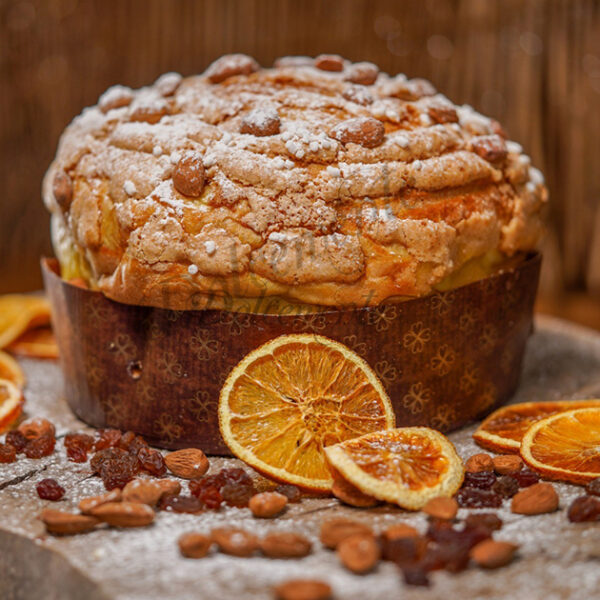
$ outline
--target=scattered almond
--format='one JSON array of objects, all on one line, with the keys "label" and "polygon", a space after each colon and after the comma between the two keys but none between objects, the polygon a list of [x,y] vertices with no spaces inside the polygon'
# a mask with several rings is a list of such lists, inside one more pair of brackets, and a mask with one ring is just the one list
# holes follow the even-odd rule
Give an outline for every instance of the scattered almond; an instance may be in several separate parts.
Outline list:
[{"label": "scattered almond", "polygon": [[404,523],[399,523],[389,527],[382,532],[381,535],[382,540],[388,542],[403,538],[414,538],[420,535],[418,531],[413,527]]},{"label": "scattered almond", "polygon": [[344,144],[351,143],[357,144],[369,148],[375,148],[383,143],[385,135],[385,129],[383,123],[371,117],[358,117],[343,121],[333,128],[330,133],[331,137]]},{"label": "scattered almond", "polygon": [[94,517],[86,515],[74,514],[52,509],[44,509],[40,515],[40,518],[45,525],[48,532],[57,535],[72,535],[89,531],[95,528],[100,521]]},{"label": "scattered almond", "polygon": [[282,512],[288,503],[287,497],[277,492],[263,492],[253,496],[250,500],[248,506],[255,517],[264,518],[271,518],[276,516]]},{"label": "scattered almond", "polygon": [[321,527],[320,536],[320,540],[325,547],[331,549],[336,549],[339,543],[346,538],[356,534],[363,534],[372,535],[373,533],[370,527],[360,522],[344,518],[335,518],[324,522]]},{"label": "scattered almond", "polygon": [[541,482],[530,486],[520,491],[512,498],[511,509],[513,513],[528,515],[533,515],[553,512],[558,509],[559,499],[553,484]]},{"label": "scattered almond", "polygon": [[481,567],[491,569],[498,568],[506,565],[511,562],[518,547],[517,545],[507,542],[487,539],[474,546],[470,552],[471,559]]},{"label": "scattered almond", "polygon": [[344,539],[337,545],[337,553],[343,565],[354,573],[361,574],[368,572],[376,565],[380,558],[380,549],[373,534],[355,534]]},{"label": "scattered almond", "polygon": [[422,510],[431,517],[444,520],[451,520],[455,518],[458,511],[458,503],[454,498],[442,497],[437,497],[429,500],[423,508]]},{"label": "scattered almond", "polygon": [[500,475],[507,475],[517,473],[522,469],[523,461],[521,457],[512,453],[511,455],[505,455],[497,456],[492,459],[494,471]]},{"label": "scattered almond", "polygon": [[79,504],[79,510],[84,514],[91,514],[92,510],[101,505],[111,502],[120,502],[122,499],[122,493],[120,489],[117,488],[98,496],[83,498]]},{"label": "scattered almond", "polygon": [[179,495],[181,491],[181,484],[177,481],[170,479],[159,479],[155,481],[156,486],[157,484],[161,490],[161,497],[167,495]]},{"label": "scattered almond", "polygon": [[363,508],[375,506],[379,503],[377,499],[367,495],[343,478],[339,473],[332,473],[333,477],[332,493],[337,498],[346,504],[351,506]]},{"label": "scattered almond", "polygon": [[465,463],[465,471],[468,472],[475,473],[491,471],[493,470],[493,462],[491,456],[485,453],[479,453],[470,457]]},{"label": "scattered almond", "polygon": [[205,557],[208,553],[212,544],[211,538],[205,535],[198,533],[188,533],[181,536],[178,541],[181,554],[186,557],[196,559]]},{"label": "scattered almond", "polygon": [[176,476],[185,479],[194,479],[202,476],[209,470],[209,462],[205,455],[201,450],[194,448],[189,448],[172,452],[165,456],[165,462],[169,470]]},{"label": "scattered almond", "polygon": [[313,580],[290,580],[278,585],[274,588],[275,596],[278,600],[331,600],[332,596],[332,591],[330,586],[324,582]]},{"label": "scattered almond", "polygon": [[288,532],[278,532],[269,534],[260,541],[259,545],[262,552],[265,556],[272,558],[300,558],[306,556],[311,552],[312,546],[311,542],[305,537],[299,534]]},{"label": "scattered almond", "polygon": [[114,502],[100,505],[92,510],[91,514],[104,522],[116,527],[122,527],[124,528],[145,526],[151,524],[154,520],[155,514],[151,507],[144,504],[129,502]]},{"label": "scattered almond", "polygon": [[247,557],[252,555],[258,547],[258,540],[254,535],[241,529],[235,528],[220,528],[212,531],[211,538],[217,545],[221,551],[227,554],[240,557]]},{"label": "scattered almond", "polygon": [[145,504],[152,507],[156,506],[158,502],[165,492],[161,488],[156,481],[145,479],[135,479],[126,484],[127,485],[123,488],[122,497],[123,502],[131,502]]}]

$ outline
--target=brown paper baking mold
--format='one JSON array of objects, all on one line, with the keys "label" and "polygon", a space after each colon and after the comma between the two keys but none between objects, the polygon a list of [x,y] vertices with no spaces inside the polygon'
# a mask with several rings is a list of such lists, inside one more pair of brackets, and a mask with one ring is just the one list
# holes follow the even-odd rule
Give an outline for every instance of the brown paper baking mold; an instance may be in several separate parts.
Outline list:
[{"label": "brown paper baking mold", "polygon": [[197,446],[212,454],[230,454],[219,433],[217,411],[219,392],[229,372],[247,353],[276,336],[291,333],[316,333],[342,342],[363,357],[375,370],[392,399],[398,426],[427,425],[447,432],[490,412],[510,398],[518,383],[526,341],[530,333],[541,260],[536,253],[516,267],[460,288],[395,304],[349,310],[335,310],[304,315],[250,314],[220,310],[178,311],[121,304],[108,299],[100,293],[71,285],[59,278],[57,261],[44,259],[42,265],[46,289],[52,305],[53,319],[65,381],[65,394],[70,407],[82,420],[96,427],[114,427],[142,434],[150,443],[167,448]]}]

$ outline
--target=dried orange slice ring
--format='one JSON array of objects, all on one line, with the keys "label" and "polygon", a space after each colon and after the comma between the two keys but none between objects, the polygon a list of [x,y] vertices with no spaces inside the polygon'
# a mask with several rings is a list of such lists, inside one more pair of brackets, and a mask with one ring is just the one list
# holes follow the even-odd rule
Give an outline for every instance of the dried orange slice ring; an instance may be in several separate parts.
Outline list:
[{"label": "dried orange slice ring", "polygon": [[553,415],[537,422],[530,427],[523,438],[521,446],[521,456],[528,465],[547,478],[576,483],[586,483],[600,476],[600,407],[590,407],[571,410]]},{"label": "dried orange slice ring", "polygon": [[570,401],[542,402],[530,402],[511,405],[503,407],[495,411],[484,420],[472,436],[479,445],[487,449],[502,453],[518,453],[523,436],[532,424],[551,415],[578,408],[600,406],[600,400],[574,400]]},{"label": "dried orange slice ring", "polygon": [[397,504],[404,508],[414,510],[420,509],[433,497],[453,495],[461,485],[464,475],[463,464],[451,442],[441,432],[425,427],[407,427],[372,433],[325,448],[326,459],[343,477],[363,493],[378,499]]},{"label": "dried orange slice ring", "polygon": [[58,358],[58,348],[54,334],[50,327],[40,327],[28,330],[7,346],[7,350],[14,354],[27,357],[44,358],[54,359]]},{"label": "dried orange slice ring", "polygon": [[0,434],[7,430],[20,415],[22,411],[22,407],[24,400],[21,392],[13,382],[4,379],[0,379]]},{"label": "dried orange slice ring", "polygon": [[247,355],[231,372],[221,391],[219,405],[219,420],[222,437],[232,453],[265,475],[312,491],[330,490],[333,482],[322,450],[325,446],[394,426],[394,413],[389,399],[382,385],[373,371],[362,358],[340,343],[318,335],[285,335],[272,340]]},{"label": "dried orange slice ring", "polygon": [[20,388],[23,388],[25,384],[25,377],[21,368],[15,359],[4,351],[0,350],[0,379],[8,380],[14,383]]},{"label": "dried orange slice ring", "polygon": [[39,296],[14,294],[0,296],[0,348],[4,348],[19,337],[28,329],[49,324],[50,320],[50,305],[46,298]]}]

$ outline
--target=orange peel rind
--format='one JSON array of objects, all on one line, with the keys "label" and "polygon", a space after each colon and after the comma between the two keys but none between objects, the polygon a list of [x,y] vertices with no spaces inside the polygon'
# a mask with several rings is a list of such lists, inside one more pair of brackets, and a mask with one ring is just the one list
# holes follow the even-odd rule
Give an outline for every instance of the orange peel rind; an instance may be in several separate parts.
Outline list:
[{"label": "orange peel rind", "polygon": [[25,376],[18,362],[10,355],[0,349],[0,380],[8,380],[14,383],[18,387],[22,389],[26,383]]},{"label": "orange peel rind", "polygon": [[50,324],[50,306],[48,301],[45,297],[39,296],[19,294],[8,294],[0,296],[0,348],[5,348],[29,329]]},{"label": "orange peel rind", "polygon": [[270,341],[248,354],[230,373],[221,391],[219,405],[219,424],[223,439],[234,455],[268,477],[314,491],[330,491],[333,481],[322,449],[326,446],[371,432],[393,427],[395,419],[391,403],[380,381],[366,362],[346,346],[322,336],[306,334],[281,336]]},{"label": "orange peel rind", "polygon": [[529,402],[505,406],[498,409],[488,416],[480,425],[472,436],[478,445],[490,450],[501,453],[519,453],[521,442],[528,429],[536,422],[552,415],[572,409],[596,406],[600,407],[600,400],[596,399],[589,400],[573,400],[549,402]]},{"label": "orange peel rind", "polygon": [[464,477],[464,466],[452,443],[441,432],[425,427],[407,427],[372,433],[325,448],[326,459],[344,478],[363,493],[378,499],[398,505],[405,509],[416,510],[421,508],[432,498],[440,496],[451,496],[459,489]]},{"label": "orange peel rind", "polygon": [[6,349],[16,355],[34,358],[39,358],[54,359],[58,358],[58,348],[54,334],[50,327],[39,327],[25,332],[10,344]]},{"label": "orange peel rind", "polygon": [[17,420],[21,413],[24,400],[21,390],[11,381],[4,379],[0,379],[0,434],[4,433]]},{"label": "orange peel rind", "polygon": [[523,459],[530,467],[546,478],[574,483],[584,484],[600,476],[600,407],[579,408],[554,414],[533,424],[523,437],[520,452]]}]

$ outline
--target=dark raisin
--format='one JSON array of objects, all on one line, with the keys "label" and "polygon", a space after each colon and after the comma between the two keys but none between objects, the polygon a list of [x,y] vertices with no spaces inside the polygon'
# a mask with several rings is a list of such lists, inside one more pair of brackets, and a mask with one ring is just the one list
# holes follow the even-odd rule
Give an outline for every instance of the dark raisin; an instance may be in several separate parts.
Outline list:
[{"label": "dark raisin", "polygon": [[486,539],[491,535],[487,529],[479,528],[469,528],[457,529],[453,527],[442,526],[436,527],[430,524],[426,534],[427,538],[441,545],[456,544],[466,545],[469,549],[477,543]]},{"label": "dark raisin", "polygon": [[8,444],[4,444],[0,443],[0,463],[12,463],[16,461],[16,449],[12,445]]},{"label": "dark raisin", "polygon": [[53,501],[58,501],[64,496],[65,490],[62,486],[60,486],[56,480],[49,478],[41,480],[37,485],[36,488],[38,495],[41,499]]},{"label": "dark raisin", "polygon": [[216,488],[218,492],[225,483],[220,475],[220,474],[212,474],[199,479],[195,479],[190,481],[188,485],[190,490],[191,494],[198,497],[201,492],[203,488]]},{"label": "dark raisin", "polygon": [[490,532],[501,529],[503,522],[495,513],[470,513],[465,520],[465,527],[470,528],[481,528],[486,529]]},{"label": "dark raisin", "polygon": [[246,473],[246,471],[240,468],[227,468],[220,471],[219,475],[223,480],[223,485],[227,483],[236,484],[240,484],[253,485],[253,481],[251,477]]},{"label": "dark raisin", "polygon": [[108,448],[117,446],[120,440],[122,435],[120,430],[115,429],[101,429],[96,432],[98,437],[95,442],[94,447],[95,451],[99,451]]},{"label": "dark raisin", "polygon": [[250,499],[256,492],[254,486],[242,485],[227,483],[222,487],[220,491],[223,501],[225,501],[227,505],[240,508],[247,507]]},{"label": "dark raisin", "polygon": [[166,474],[167,469],[163,455],[157,450],[152,449],[146,446],[144,446],[138,450],[137,458],[140,464],[141,468],[150,474],[156,477],[161,477]]},{"label": "dark raisin", "polygon": [[92,448],[94,441],[94,437],[84,434],[70,433],[65,436],[64,445],[67,450],[67,457],[73,462],[82,463],[87,461],[87,452]]},{"label": "dark raisin", "polygon": [[300,502],[302,495],[301,490],[297,487],[293,485],[287,484],[280,484],[273,490],[287,497],[289,503],[295,503]]},{"label": "dark raisin", "polygon": [[408,536],[382,540],[382,558],[395,563],[400,566],[410,565],[418,561],[424,551],[428,541],[423,536]]},{"label": "dark raisin", "polygon": [[[586,491],[588,494],[596,496],[600,496],[600,477],[597,478],[589,482],[586,487]],[[7,437],[7,443],[8,441],[8,435]]]},{"label": "dark raisin", "polygon": [[90,466],[93,472],[99,474],[103,464],[112,460],[122,459],[127,453],[126,451],[120,448],[108,447],[97,452],[90,460]]},{"label": "dark raisin", "polygon": [[600,520],[600,499],[592,496],[580,496],[573,501],[569,507],[568,512],[568,519],[572,522],[579,522],[596,521]]},{"label": "dark raisin", "polygon": [[37,438],[31,439],[27,444],[24,450],[25,455],[27,458],[38,459],[50,455],[54,451],[55,443],[55,438],[49,435],[45,435]]},{"label": "dark raisin", "polygon": [[14,447],[17,453],[23,452],[28,442],[27,438],[18,430],[12,430],[6,434],[5,443],[10,445]]},{"label": "dark raisin", "polygon": [[516,494],[519,489],[519,485],[516,480],[512,477],[508,476],[500,476],[497,480],[492,487],[492,491],[500,495],[505,498],[510,498]]},{"label": "dark raisin", "polygon": [[528,487],[537,483],[538,483],[540,478],[538,474],[531,470],[526,468],[525,468],[520,471],[509,476],[515,479],[521,488]]},{"label": "dark raisin", "polygon": [[204,507],[202,502],[198,498],[191,496],[185,496],[170,494],[163,496],[159,503],[159,509],[179,513],[188,513],[195,514],[201,512]]},{"label": "dark raisin", "polygon": [[197,497],[206,508],[211,509],[218,509],[221,505],[223,499],[220,491],[218,488],[211,486],[204,486],[201,490]]},{"label": "dark raisin", "polygon": [[424,568],[420,566],[411,566],[402,568],[402,570],[404,581],[407,585],[420,586],[428,587],[430,584],[428,575]]},{"label": "dark raisin", "polygon": [[455,540],[445,543],[430,543],[420,565],[424,570],[429,571],[443,569],[455,573],[462,571],[467,568],[469,561],[469,553],[472,546],[469,539],[461,539],[457,537]]},{"label": "dark raisin", "polygon": [[464,488],[460,489],[456,496],[457,501],[460,507],[471,508],[499,508],[502,504],[502,497],[499,495],[489,490],[476,488],[470,487],[472,488]]},{"label": "dark raisin", "polygon": [[466,472],[462,486],[464,488],[468,487],[482,489],[491,489],[496,480],[496,476],[493,471],[483,471],[479,472]]}]

